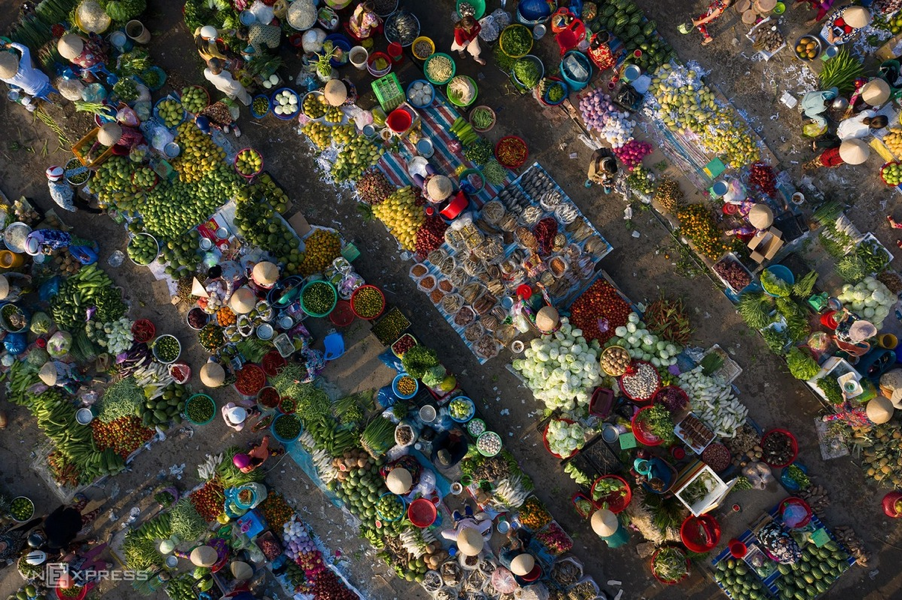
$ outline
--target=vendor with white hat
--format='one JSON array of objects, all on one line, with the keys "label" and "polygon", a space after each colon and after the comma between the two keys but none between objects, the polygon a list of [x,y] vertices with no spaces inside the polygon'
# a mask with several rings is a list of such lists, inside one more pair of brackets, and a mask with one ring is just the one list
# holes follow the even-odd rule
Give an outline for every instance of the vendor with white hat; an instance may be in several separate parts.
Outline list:
[{"label": "vendor with white hat", "polygon": [[605,508],[600,508],[591,516],[591,526],[594,532],[611,548],[616,548],[625,544],[629,541],[629,535],[626,529],[622,525],[617,515]]},{"label": "vendor with white hat", "polygon": [[97,137],[98,142],[103,145],[112,148],[112,154],[119,156],[128,156],[132,148],[144,143],[145,139],[142,133],[137,129],[130,127],[121,125],[115,122],[109,122],[101,126],[98,132]]},{"label": "vendor with white hat", "polygon": [[879,108],[888,102],[891,96],[891,89],[887,81],[881,78],[872,78],[861,87],[859,95],[861,101],[874,108]]},{"label": "vendor with white hat", "polygon": [[338,79],[332,79],[326,83],[324,90],[324,97],[329,105],[335,107],[342,106],[346,101],[348,97],[348,89],[346,84],[342,81]]},{"label": "vendor with white hat", "polygon": [[774,218],[773,212],[767,204],[757,203],[749,200],[745,200],[734,205],[738,207],[737,214],[744,219],[744,223],[738,227],[726,231],[727,235],[750,239],[754,235],[758,232],[767,230],[772,226]]},{"label": "vendor with white hat", "polygon": [[233,577],[237,582],[243,582],[252,578],[255,570],[247,563],[243,561],[233,561],[230,565],[230,570]]},{"label": "vendor with white hat", "polygon": [[458,550],[463,556],[478,556],[482,551],[485,545],[485,541],[483,535],[491,529],[492,525],[492,521],[487,518],[480,520],[473,518],[465,518],[455,523],[455,528],[443,530],[441,534],[443,538],[456,542]]},{"label": "vendor with white hat", "polygon": [[[900,396],[895,403],[890,399],[882,396],[878,396],[869,401],[866,406],[866,414],[869,421],[876,425],[882,424],[888,422],[892,417],[894,413],[894,408],[899,408],[902,401],[902,389],[900,389]],[[881,390],[883,390],[882,382],[881,378]]]},{"label": "vendor with white hat", "polygon": [[75,365],[55,360],[49,360],[41,368],[39,372],[39,377],[45,386],[52,387],[58,387],[64,389],[70,393],[74,393],[83,378],[79,375]]},{"label": "vendor with white hat", "polygon": [[454,191],[454,187],[450,179],[443,175],[428,175],[423,181],[423,189],[425,193],[426,200],[433,204],[439,204],[451,197]]},{"label": "vendor with white hat", "polygon": [[[0,274],[0,301],[8,303],[16,302],[22,293],[22,288],[15,281],[20,280],[24,285],[31,281],[31,276],[10,272],[4,274]],[[10,279],[14,280],[11,283]]]},{"label": "vendor with white hat", "polygon": [[204,364],[200,371],[200,379],[203,385],[210,388],[217,388],[223,386],[225,382],[226,376],[225,370],[221,364],[211,360]]},{"label": "vendor with white hat", "polygon": [[813,159],[803,165],[803,172],[810,172],[820,168],[835,168],[844,164],[857,165],[865,163],[869,157],[870,153],[870,147],[863,141],[859,139],[849,139],[842,142],[838,148],[829,148]]},{"label": "vendor with white hat", "polygon": [[847,6],[832,13],[827,18],[820,35],[828,44],[837,45],[846,43],[853,39],[860,29],[870,24],[871,16],[869,10],[861,6]]},{"label": "vendor with white hat", "polygon": [[231,296],[229,300],[229,306],[236,315],[246,314],[251,312],[255,308],[257,300],[256,296],[253,291],[246,287],[240,287]]},{"label": "vendor with white hat", "polygon": [[200,56],[205,63],[212,58],[216,58],[224,60],[228,60],[226,45],[221,40],[221,34],[218,29],[210,25],[195,28],[194,35],[194,40],[195,46]]},{"label": "vendor with white hat", "polygon": [[247,423],[248,418],[256,415],[259,411],[255,408],[247,409],[237,405],[235,403],[229,402],[221,408],[221,414],[227,426],[237,432],[242,431]]},{"label": "vendor with white hat", "polygon": [[107,56],[103,47],[92,39],[86,39],[73,33],[68,33],[61,37],[57,44],[57,49],[61,56],[69,61],[73,64],[84,69],[90,69],[98,65],[102,66],[107,61]]},{"label": "vendor with white hat", "polygon": [[194,548],[191,552],[189,559],[194,566],[204,568],[212,567],[218,560],[218,554],[215,548],[208,545],[203,545]]},{"label": "vendor with white hat", "polygon": [[511,571],[517,584],[524,587],[534,584],[543,575],[543,571],[533,555],[526,551],[526,544],[520,536],[520,529],[511,529],[507,535],[508,541],[499,551],[499,562]]},{"label": "vendor with white hat", "polygon": [[267,261],[262,261],[253,266],[252,273],[252,280],[256,287],[263,290],[270,290],[277,282],[279,278],[279,270],[277,266],[271,262]]},{"label": "vendor with white hat", "polygon": [[380,473],[385,480],[389,491],[400,496],[405,496],[416,494],[424,496],[432,493],[435,488],[435,474],[429,468],[424,468],[414,456],[407,454],[385,465],[380,469]]},{"label": "vendor with white hat", "polygon": [[[20,89],[29,96],[41,98],[45,98],[51,92],[57,92],[51,85],[49,77],[33,65],[28,46],[17,43],[7,43],[2,46],[9,51],[0,52],[0,79],[9,85]],[[17,51],[19,55],[12,51]]]}]

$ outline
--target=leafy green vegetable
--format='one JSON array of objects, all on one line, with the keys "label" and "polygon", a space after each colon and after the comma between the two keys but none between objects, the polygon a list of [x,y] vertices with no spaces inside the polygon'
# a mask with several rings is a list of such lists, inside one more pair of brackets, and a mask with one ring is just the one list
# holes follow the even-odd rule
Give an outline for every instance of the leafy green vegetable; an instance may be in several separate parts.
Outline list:
[{"label": "leafy green vegetable", "polygon": [[478,165],[484,165],[490,161],[493,155],[493,147],[491,143],[484,139],[480,139],[475,142],[464,149],[464,156],[472,162]]},{"label": "leafy green vegetable", "polygon": [[818,379],[817,383],[818,387],[823,393],[826,398],[831,404],[838,405],[844,403],[844,398],[841,387],[838,382],[834,377],[826,376]]},{"label": "leafy green vegetable", "polygon": [[811,294],[818,277],[817,272],[812,270],[793,285],[792,295],[800,299],[807,299]]},{"label": "leafy green vegetable", "polygon": [[802,380],[808,380],[814,377],[820,372],[820,368],[817,363],[810,355],[797,348],[792,348],[786,355],[787,363],[791,374],[796,378]]},{"label": "leafy green vegetable", "polygon": [[747,292],[740,295],[737,310],[745,322],[753,329],[763,329],[773,321],[770,315],[773,304],[773,300],[764,294],[759,292]]},{"label": "leafy green vegetable", "polygon": [[868,271],[866,264],[858,254],[848,254],[838,261],[835,268],[835,272],[845,281],[851,284],[855,284],[867,277]]},{"label": "leafy green vegetable", "polygon": [[429,369],[439,366],[439,360],[435,351],[422,345],[416,345],[409,349],[402,357],[402,365],[407,373],[412,377],[416,379],[421,379]]},{"label": "leafy green vegetable", "polygon": [[109,423],[121,417],[137,415],[141,403],[145,401],[144,393],[137,385],[134,378],[128,377],[111,385],[105,392],[100,403],[98,419],[105,423]]},{"label": "leafy green vegetable", "polygon": [[540,78],[540,72],[538,66],[534,60],[530,58],[523,58],[514,63],[513,71],[515,79],[528,89],[532,89],[538,85]]},{"label": "leafy green vegetable", "polygon": [[673,443],[676,439],[673,420],[670,412],[662,405],[654,405],[651,409],[642,413],[642,420],[647,431],[653,435],[664,440],[665,444]]},{"label": "leafy green vegetable", "polygon": [[504,53],[510,56],[521,56],[529,52],[532,46],[532,36],[529,30],[523,26],[513,26],[504,29],[499,39],[500,45]]},{"label": "leafy green vegetable", "polygon": [[785,347],[790,341],[788,336],[783,330],[779,331],[774,328],[770,327],[761,330],[762,335],[769,349],[776,354],[783,355]]},{"label": "leafy green vegetable", "polygon": [[196,540],[203,534],[206,529],[207,525],[204,519],[197,511],[188,497],[179,500],[171,509],[171,524],[172,534],[182,540]]},{"label": "leafy green vegetable", "polygon": [[761,276],[761,285],[766,292],[774,296],[781,297],[789,296],[792,290],[791,284],[779,277],[769,270],[764,270]]},{"label": "leafy green vegetable", "polygon": [[148,570],[162,562],[162,557],[157,550],[155,540],[145,538],[133,532],[129,532],[125,537],[122,546],[123,557],[128,568],[137,571],[141,571]]},{"label": "leafy green vegetable", "polygon": [[792,464],[786,469],[787,473],[787,477],[796,483],[800,489],[806,489],[811,485],[811,481],[805,472],[801,468],[794,464]]}]

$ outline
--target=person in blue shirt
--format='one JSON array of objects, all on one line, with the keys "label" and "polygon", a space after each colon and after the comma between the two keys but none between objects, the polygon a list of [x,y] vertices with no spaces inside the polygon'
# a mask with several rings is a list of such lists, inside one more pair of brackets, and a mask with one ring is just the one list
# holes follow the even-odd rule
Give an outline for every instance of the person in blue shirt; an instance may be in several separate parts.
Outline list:
[{"label": "person in blue shirt", "polygon": [[[15,43],[7,43],[2,46],[9,51],[0,52],[0,79],[9,85],[19,88],[26,94],[32,97],[46,99],[48,94],[57,91],[51,86],[49,77],[33,65],[29,48],[21,44]],[[19,57],[12,50],[18,51]]]}]

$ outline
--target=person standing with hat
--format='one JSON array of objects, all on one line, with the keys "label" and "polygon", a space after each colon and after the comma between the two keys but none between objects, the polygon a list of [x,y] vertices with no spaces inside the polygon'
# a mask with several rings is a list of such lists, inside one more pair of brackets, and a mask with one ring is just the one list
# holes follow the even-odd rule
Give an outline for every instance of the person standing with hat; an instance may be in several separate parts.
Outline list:
[{"label": "person standing with hat", "polygon": [[261,466],[268,458],[279,456],[285,453],[285,448],[273,449],[269,448],[270,439],[270,435],[265,435],[259,444],[252,444],[250,450],[246,453],[238,453],[233,456],[233,465],[243,473],[251,473]]},{"label": "person standing with hat", "polygon": [[221,408],[221,413],[226,425],[237,432],[241,432],[247,423],[248,419],[256,415],[259,411],[255,408],[247,409],[237,405],[235,403],[229,402]]},{"label": "person standing with hat", "polygon": [[200,371],[200,378],[203,385],[210,388],[217,388],[222,386],[225,384],[226,374],[225,370],[221,364],[210,359],[208,362],[204,364]]},{"label": "person standing with hat", "polygon": [[91,207],[88,203],[78,198],[73,187],[64,178],[64,171],[62,167],[58,166],[51,166],[45,171],[48,181],[48,186],[51,197],[58,206],[64,210],[71,212],[75,212],[79,209],[83,210],[92,214],[103,214],[103,210]]},{"label": "person standing with hat", "polygon": [[828,125],[828,121],[824,115],[828,110],[828,102],[832,103],[839,95],[838,88],[834,87],[827,90],[821,91],[814,91],[806,93],[803,97],[800,104],[804,116],[812,120],[819,130],[819,133],[825,132]]},{"label": "person standing with hat", "polygon": [[860,29],[871,23],[871,13],[865,8],[861,6],[847,6],[836,11],[829,16],[822,29],[820,35],[830,45],[840,45],[851,41]]},{"label": "person standing with hat", "polygon": [[[0,274],[0,301],[11,303],[15,302],[19,299],[23,292],[24,287],[29,287],[31,280],[31,276],[19,273],[11,272]],[[23,286],[19,285],[10,281],[10,279],[17,280],[21,282]]]},{"label": "person standing with hat", "polygon": [[98,142],[103,145],[112,149],[112,154],[119,156],[128,156],[133,148],[144,143],[145,139],[142,133],[137,129],[130,127],[121,125],[115,122],[108,122],[101,126],[98,132],[97,137]]},{"label": "person standing with hat", "polygon": [[88,72],[95,67],[102,67],[107,59],[107,53],[101,43],[93,39],[86,39],[74,33],[69,33],[61,37],[57,44],[57,48],[61,56],[66,59],[72,64]]},{"label": "person standing with hat", "polygon": [[839,123],[836,134],[839,139],[843,141],[850,139],[860,139],[881,129],[888,125],[888,118],[882,115],[878,115],[872,110],[864,110],[856,115],[844,120]]},{"label": "person standing with hat", "polygon": [[606,508],[597,509],[592,515],[591,520],[591,526],[594,532],[611,548],[617,548],[629,542],[629,535],[627,531],[621,524],[618,516]]},{"label": "person standing with hat", "polygon": [[221,40],[221,32],[216,28],[209,25],[196,28],[194,34],[194,40],[195,46],[202,60],[206,63],[212,58],[216,58],[225,61],[229,61],[229,56],[227,56],[228,49]]},{"label": "person standing with hat", "polygon": [[[0,79],[9,85],[20,89],[29,96],[46,100],[49,93],[58,91],[51,86],[49,77],[33,65],[29,48],[24,45],[10,42],[2,46],[10,51],[0,52]],[[16,56],[12,50],[17,50],[20,56]]]},{"label": "person standing with hat", "polygon": [[204,77],[209,81],[221,92],[233,100],[237,100],[246,106],[250,106],[251,98],[244,86],[233,78],[232,74],[224,69],[225,65],[223,59],[213,58],[208,61],[208,66],[204,71]]},{"label": "person standing with hat", "polygon": [[813,171],[819,168],[835,168],[845,164],[855,165],[862,164],[867,161],[870,153],[870,149],[868,145],[862,141],[857,139],[851,139],[842,142],[840,146],[836,148],[829,148],[813,159],[802,166],[803,172],[808,172]]}]

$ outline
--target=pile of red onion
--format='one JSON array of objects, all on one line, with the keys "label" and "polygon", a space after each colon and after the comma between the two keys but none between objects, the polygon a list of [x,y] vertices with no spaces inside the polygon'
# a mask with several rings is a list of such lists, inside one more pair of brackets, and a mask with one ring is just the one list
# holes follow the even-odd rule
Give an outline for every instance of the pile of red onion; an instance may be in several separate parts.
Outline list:
[{"label": "pile of red onion", "polygon": [[416,237],[416,249],[418,256],[425,257],[431,252],[439,248],[444,242],[444,235],[449,225],[440,217],[434,215],[432,216],[426,216],[421,227],[417,230]]},{"label": "pile of red onion", "polygon": [[633,170],[637,165],[641,164],[642,159],[652,153],[652,146],[647,142],[634,139],[617,148],[613,148],[613,152],[622,163],[626,166],[628,170]]}]

